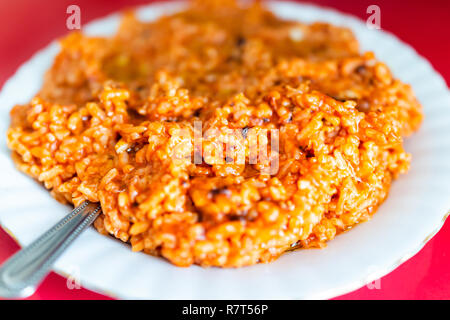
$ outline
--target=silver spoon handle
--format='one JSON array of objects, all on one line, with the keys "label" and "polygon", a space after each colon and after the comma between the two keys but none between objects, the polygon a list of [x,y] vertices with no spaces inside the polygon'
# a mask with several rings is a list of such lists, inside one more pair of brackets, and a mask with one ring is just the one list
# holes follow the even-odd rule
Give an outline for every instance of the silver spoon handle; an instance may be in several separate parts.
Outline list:
[{"label": "silver spoon handle", "polygon": [[51,270],[53,265],[56,260],[76,237],[90,225],[91,225],[101,211],[101,206],[97,203],[91,203],[86,201],[71,212],[32,243],[19,251],[3,264],[0,268],[0,297],[9,298],[13,298],[26,297],[33,294],[39,284]]}]

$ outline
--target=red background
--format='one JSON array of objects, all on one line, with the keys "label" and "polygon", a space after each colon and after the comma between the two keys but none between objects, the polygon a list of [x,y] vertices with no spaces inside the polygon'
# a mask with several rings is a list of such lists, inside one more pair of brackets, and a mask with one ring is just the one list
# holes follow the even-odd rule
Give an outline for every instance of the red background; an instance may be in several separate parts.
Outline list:
[{"label": "red background", "polygon": [[[38,1],[28,0],[19,0],[11,1],[0,0],[0,87],[12,75],[19,65],[30,58],[32,54],[46,45],[55,38],[63,36],[68,32],[66,28],[66,7],[74,3],[80,7],[82,24],[117,10],[135,5],[148,3],[148,0],[42,0]],[[375,0],[366,1],[344,0],[339,1],[327,0],[317,0],[312,3],[335,8],[343,12],[350,13],[364,19],[368,17],[366,10],[369,5],[376,4],[381,8],[381,26],[412,46],[432,63],[436,70],[442,74],[448,85],[450,78],[450,65],[448,58],[450,43],[450,20],[448,15],[450,11],[450,0],[409,1]],[[450,251],[447,245],[450,241],[450,224],[448,220],[442,230],[414,257],[380,280],[381,289],[371,289],[364,287],[336,299],[450,299]],[[52,272],[31,299],[109,299],[107,297],[85,289],[68,289],[64,278]],[[19,249],[18,245],[0,228],[0,263]]]}]

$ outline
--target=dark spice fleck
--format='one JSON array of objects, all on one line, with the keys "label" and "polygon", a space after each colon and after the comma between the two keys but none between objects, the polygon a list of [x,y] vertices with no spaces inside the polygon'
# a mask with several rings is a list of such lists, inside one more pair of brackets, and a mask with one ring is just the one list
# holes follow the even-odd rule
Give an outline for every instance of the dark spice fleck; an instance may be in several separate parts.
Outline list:
[{"label": "dark spice fleck", "polygon": [[342,97],[334,96],[329,96],[332,98],[336,100],[341,102],[345,102],[347,100],[343,98]]},{"label": "dark spice fleck", "polygon": [[239,36],[236,40],[236,44],[237,46],[241,46],[245,45],[246,41],[246,38],[242,36]]},{"label": "dark spice fleck", "polygon": [[307,158],[313,158],[315,155],[313,150],[307,150],[306,157]]},{"label": "dark spice fleck", "polygon": [[247,137],[247,136],[249,128],[247,126],[241,129],[241,133],[245,140]]},{"label": "dark spice fleck", "polygon": [[196,110],[195,111],[193,115],[196,117],[198,117],[200,114],[202,109],[201,108]]},{"label": "dark spice fleck", "polygon": [[292,113],[289,113],[289,117],[287,118],[285,122],[290,123],[291,122],[293,118]]},{"label": "dark spice fleck", "polygon": [[214,197],[220,194],[226,195],[227,197],[231,195],[231,191],[226,187],[222,187],[224,188],[219,188],[210,190],[209,195],[212,197]]}]

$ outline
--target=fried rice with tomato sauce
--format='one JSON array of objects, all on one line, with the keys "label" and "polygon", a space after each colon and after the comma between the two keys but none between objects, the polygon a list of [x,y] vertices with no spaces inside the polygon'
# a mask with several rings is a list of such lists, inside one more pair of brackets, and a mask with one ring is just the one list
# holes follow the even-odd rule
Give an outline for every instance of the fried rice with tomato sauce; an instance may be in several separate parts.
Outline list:
[{"label": "fried rice with tomato sauce", "polygon": [[[303,24],[279,19],[258,2],[246,6],[230,1],[192,1],[185,10],[150,22],[139,21],[132,12],[125,13],[117,34],[110,38],[92,37],[73,32],[61,41],[61,49],[47,73],[41,90],[28,104],[15,106],[11,112],[11,125],[7,134],[8,144],[18,168],[43,184],[58,201],[78,205],[85,201],[100,202],[103,214],[95,221],[96,230],[131,244],[131,250],[161,256],[178,266],[200,265],[204,266],[237,267],[272,261],[292,248],[324,247],[327,241],[371,217],[387,196],[392,181],[408,170],[410,156],[403,148],[403,138],[418,129],[422,119],[421,107],[409,86],[394,78],[389,69],[370,52],[360,54],[357,40],[350,30],[324,23]],[[248,130],[278,129],[279,134],[278,171],[269,173],[262,171],[269,163],[249,164],[249,143],[244,141],[233,145],[245,152],[245,163],[230,162],[194,164],[191,160],[195,153],[216,149],[219,143],[203,140],[200,151],[192,149],[193,121],[201,121],[203,129],[238,130],[244,138]],[[181,141],[185,147],[182,158],[175,161],[173,155]],[[188,135],[178,135],[181,130],[188,131]]]}]

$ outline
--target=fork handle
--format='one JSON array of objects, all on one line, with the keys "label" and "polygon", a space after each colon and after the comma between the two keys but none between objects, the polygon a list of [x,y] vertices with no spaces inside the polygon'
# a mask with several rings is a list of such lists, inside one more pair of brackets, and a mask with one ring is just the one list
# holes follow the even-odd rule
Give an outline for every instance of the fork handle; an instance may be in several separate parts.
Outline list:
[{"label": "fork handle", "polygon": [[93,203],[86,201],[76,208],[32,243],[19,251],[3,264],[0,268],[0,297],[9,298],[15,298],[26,297],[34,293],[39,284],[51,270],[54,263],[57,259],[79,234],[92,224],[101,211],[101,206],[97,203]]}]

